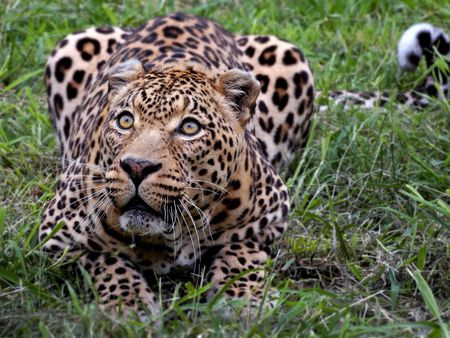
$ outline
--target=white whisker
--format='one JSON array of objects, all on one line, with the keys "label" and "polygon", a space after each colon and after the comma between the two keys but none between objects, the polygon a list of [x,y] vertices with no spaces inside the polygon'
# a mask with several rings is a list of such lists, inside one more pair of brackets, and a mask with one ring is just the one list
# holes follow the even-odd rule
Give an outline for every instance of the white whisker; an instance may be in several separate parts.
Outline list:
[{"label": "white whisker", "polygon": [[201,247],[199,235],[197,229],[196,224],[189,209],[188,209],[182,201],[181,199],[180,202],[180,203],[182,207],[183,207],[190,218],[195,231],[198,243],[198,250],[201,251]]},{"label": "white whisker", "polygon": [[[195,244],[192,235],[190,231],[189,226],[186,226],[191,242],[193,250],[194,256],[194,262],[195,260],[194,266],[194,270],[195,270],[197,259],[197,250],[195,248]],[[183,218],[184,224],[188,225],[185,219],[181,210],[180,210],[177,205],[177,208],[180,212],[181,217]]]},{"label": "white whisker", "polygon": [[202,229],[204,237],[207,238],[207,236],[205,233],[205,226],[208,228],[210,237],[212,242],[214,243],[214,239],[213,239],[209,222],[207,217],[203,210],[200,209],[195,203],[186,193],[182,192],[183,197],[186,201],[188,203],[192,205],[197,211],[202,219]]},{"label": "white whisker", "polygon": [[190,181],[194,182],[205,183],[203,184],[208,184],[221,190],[224,192],[228,193],[229,191],[225,188],[214,183],[209,181],[194,179],[190,179]]}]

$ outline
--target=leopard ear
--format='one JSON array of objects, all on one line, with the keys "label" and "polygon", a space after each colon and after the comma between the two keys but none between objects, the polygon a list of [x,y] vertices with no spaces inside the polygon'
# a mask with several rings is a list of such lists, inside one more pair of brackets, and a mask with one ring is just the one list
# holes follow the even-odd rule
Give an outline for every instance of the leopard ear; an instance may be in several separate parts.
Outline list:
[{"label": "leopard ear", "polygon": [[249,73],[241,70],[233,69],[224,73],[217,78],[214,85],[215,89],[224,96],[232,108],[236,113],[239,121],[242,126],[245,126],[252,116],[254,111],[256,100],[260,92],[260,86],[258,81]]},{"label": "leopard ear", "polygon": [[109,94],[112,95],[117,94],[120,90],[122,88],[132,81],[137,78],[138,75],[145,71],[141,63],[136,59],[132,59],[125,62],[116,65],[109,71],[108,76],[109,84],[108,82]]}]

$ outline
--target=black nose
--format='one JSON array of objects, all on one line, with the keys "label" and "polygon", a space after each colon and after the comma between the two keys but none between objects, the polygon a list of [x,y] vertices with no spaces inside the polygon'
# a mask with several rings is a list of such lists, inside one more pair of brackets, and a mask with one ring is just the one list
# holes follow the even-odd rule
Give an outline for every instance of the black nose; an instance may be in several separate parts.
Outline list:
[{"label": "black nose", "polygon": [[159,162],[154,162],[149,160],[130,157],[125,157],[127,158],[121,160],[120,163],[121,168],[127,173],[137,188],[140,184],[147,176],[160,170],[163,165]]}]

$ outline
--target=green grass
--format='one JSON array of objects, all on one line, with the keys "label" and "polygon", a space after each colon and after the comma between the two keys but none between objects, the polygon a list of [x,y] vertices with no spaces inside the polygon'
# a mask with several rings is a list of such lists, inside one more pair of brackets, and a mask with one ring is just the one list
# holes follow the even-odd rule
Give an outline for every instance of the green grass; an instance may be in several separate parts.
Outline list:
[{"label": "green grass", "polygon": [[318,90],[347,89],[390,89],[394,91],[412,88],[424,73],[404,74],[397,69],[395,47],[401,32],[414,22],[429,21],[450,31],[450,5],[448,1],[421,0],[389,1],[366,0],[354,1],[263,1],[255,3],[248,1],[121,1],[3,0],[0,6],[0,336],[145,336],[149,329],[161,336],[300,336],[343,337],[366,336],[414,336],[449,337],[450,299],[450,108],[447,102],[436,102],[431,109],[420,111],[401,110],[393,104],[385,111],[368,111],[333,109],[317,115],[309,145],[293,164],[286,178],[293,201],[290,230],[280,243],[280,255],[268,265],[272,286],[280,290],[281,300],[273,311],[263,312],[255,321],[224,320],[215,314],[219,305],[199,304],[198,297],[204,290],[181,284],[187,295],[166,302],[165,325],[153,328],[132,319],[111,321],[97,310],[84,278],[70,275],[61,262],[54,262],[39,251],[36,235],[41,214],[55,187],[59,164],[54,134],[47,114],[42,80],[44,60],[56,42],[70,32],[92,25],[135,26],[156,15],[178,11],[214,18],[230,30],[243,33],[271,33],[292,41],[302,48],[312,65]]}]

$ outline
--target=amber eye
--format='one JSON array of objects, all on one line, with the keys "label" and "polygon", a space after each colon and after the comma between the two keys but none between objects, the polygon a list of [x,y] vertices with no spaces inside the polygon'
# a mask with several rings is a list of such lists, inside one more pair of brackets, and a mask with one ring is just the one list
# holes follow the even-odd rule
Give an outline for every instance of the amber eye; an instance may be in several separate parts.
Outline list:
[{"label": "amber eye", "polygon": [[133,126],[134,122],[134,118],[132,114],[128,111],[124,111],[116,119],[118,127],[125,130],[128,129],[129,129]]},{"label": "amber eye", "polygon": [[182,121],[182,122],[178,129],[180,133],[185,135],[192,136],[193,136],[200,132],[201,128],[201,124],[192,118],[187,118]]}]

